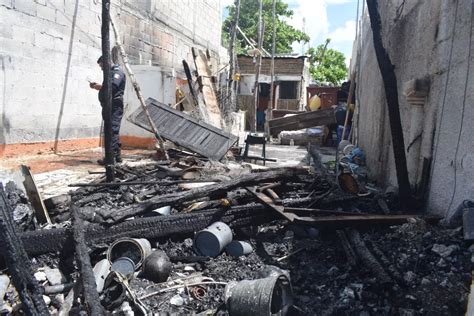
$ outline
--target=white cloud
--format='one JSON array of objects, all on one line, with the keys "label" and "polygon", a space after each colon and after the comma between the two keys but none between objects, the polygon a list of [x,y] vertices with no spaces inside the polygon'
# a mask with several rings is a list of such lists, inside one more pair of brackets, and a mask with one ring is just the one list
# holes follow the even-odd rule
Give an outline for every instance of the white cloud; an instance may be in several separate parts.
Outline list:
[{"label": "white cloud", "polygon": [[[299,30],[303,30],[303,17],[305,20],[305,27],[304,25],[305,32],[311,37],[310,46],[314,46],[319,44],[324,35],[328,33],[329,28],[329,24],[326,4],[325,0],[293,0],[288,2],[293,9],[294,13],[293,17],[287,22]],[[301,53],[301,44],[294,42],[293,47],[294,52]]]},{"label": "white cloud", "polygon": [[326,3],[330,5],[332,5],[343,4],[352,2],[354,0],[325,0]]},{"label": "white cloud", "polygon": [[229,6],[234,4],[234,0],[220,0],[221,7],[224,7]]},{"label": "white cloud", "polygon": [[329,33],[328,36],[331,40],[332,43],[351,42],[354,40],[356,31],[356,22],[353,20],[348,20],[350,21],[346,21],[343,27],[340,27]]}]

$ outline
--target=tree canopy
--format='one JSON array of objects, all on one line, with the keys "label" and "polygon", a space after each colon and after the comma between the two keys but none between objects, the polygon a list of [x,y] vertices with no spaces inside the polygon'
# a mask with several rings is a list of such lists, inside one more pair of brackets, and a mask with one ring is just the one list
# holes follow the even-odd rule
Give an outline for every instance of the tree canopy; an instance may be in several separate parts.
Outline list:
[{"label": "tree canopy", "polygon": [[[292,42],[309,42],[309,36],[305,33],[288,24],[287,20],[293,16],[293,11],[288,8],[288,4],[283,2],[283,0],[276,0],[276,11],[275,15],[276,25],[276,53],[292,53]],[[257,44],[258,34],[259,1],[254,0],[241,0],[240,13],[238,24],[241,30],[245,33],[247,37],[253,40]],[[273,30],[272,7],[272,0],[262,0],[263,4],[262,17],[264,25],[264,35],[263,46],[267,51],[271,52],[272,48],[272,34]],[[236,13],[236,9],[235,5],[228,6],[229,14],[223,24],[223,36],[227,41],[230,37],[233,23]],[[243,52],[245,48],[249,46],[243,37],[238,34],[236,44],[237,52]]]},{"label": "tree canopy", "polygon": [[315,48],[310,48],[307,53],[310,57],[310,72],[314,80],[321,82],[329,82],[337,85],[347,78],[347,73],[348,71],[345,62],[345,58],[344,54],[334,49],[327,48],[327,47],[331,39],[327,39],[325,44],[321,44]]}]

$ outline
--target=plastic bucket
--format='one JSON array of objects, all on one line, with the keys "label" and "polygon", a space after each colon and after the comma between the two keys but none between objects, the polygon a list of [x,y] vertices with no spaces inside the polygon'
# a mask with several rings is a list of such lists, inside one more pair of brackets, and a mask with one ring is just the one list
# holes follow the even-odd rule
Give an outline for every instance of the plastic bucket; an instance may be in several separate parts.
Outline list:
[{"label": "plastic bucket", "polygon": [[146,257],[151,253],[151,245],[149,241],[145,239],[122,238],[114,242],[109,248],[107,252],[107,258],[111,264],[118,259],[123,257],[127,257],[133,261],[135,265],[135,269],[139,268],[143,262]]},{"label": "plastic bucket", "polygon": [[238,282],[230,282],[225,289],[225,302],[230,315],[235,316],[257,315],[261,316],[274,315],[286,315],[289,308],[293,303],[291,283],[285,275],[279,275],[277,276],[271,276],[266,278],[253,280],[245,280]]},{"label": "plastic bucket", "polygon": [[253,252],[253,250],[252,245],[247,242],[243,241],[237,241],[233,240],[228,246],[227,244],[226,250],[229,255],[236,257],[249,254]]},{"label": "plastic bucket", "polygon": [[232,232],[229,226],[222,222],[216,222],[208,227],[197,233],[194,239],[194,246],[197,252],[203,256],[207,256],[214,257],[220,254],[223,249],[231,242],[233,237]]},{"label": "plastic bucket", "polygon": [[114,261],[111,266],[111,271],[119,272],[120,273],[124,276],[128,278],[132,276],[135,271],[135,264],[130,258],[126,257],[121,257]]}]

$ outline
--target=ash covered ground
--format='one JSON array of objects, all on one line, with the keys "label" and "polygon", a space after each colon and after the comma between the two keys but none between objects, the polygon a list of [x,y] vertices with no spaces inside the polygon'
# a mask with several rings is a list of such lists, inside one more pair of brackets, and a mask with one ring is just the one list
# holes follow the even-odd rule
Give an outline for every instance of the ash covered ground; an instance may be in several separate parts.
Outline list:
[{"label": "ash covered ground", "polygon": [[[250,254],[234,258],[224,252],[215,258],[198,256],[193,245],[193,234],[185,233],[150,240],[153,247],[165,252],[172,260],[172,272],[167,282],[157,283],[147,280],[140,271],[130,282],[130,288],[151,312],[160,313],[228,315],[224,301],[225,284],[232,281],[261,279],[267,270],[276,267],[287,272],[291,280],[294,298],[290,313],[294,315],[464,315],[471,278],[471,254],[468,244],[463,241],[461,228],[449,229],[427,223],[421,219],[412,219],[407,223],[397,226],[363,225],[357,233],[383,269],[384,279],[356,252],[354,258],[349,258],[340,236],[341,230],[307,227],[277,220],[261,225],[233,229],[234,239],[250,242],[254,251]],[[375,196],[357,197],[335,190],[334,186],[312,174],[287,180],[275,190],[286,205],[304,207],[310,205],[325,209],[354,213],[361,212],[382,213]],[[106,188],[89,188],[77,190],[63,203],[57,203],[51,213],[54,222],[68,228],[70,218],[69,207],[72,203],[81,207],[104,208],[120,208],[136,204],[152,196],[181,191],[177,184],[167,185],[152,184]],[[77,282],[79,273],[77,261],[70,255],[46,254],[32,258],[33,269],[59,268],[68,282]],[[24,208],[29,205],[24,196],[12,187],[7,187],[7,193],[21,230],[32,230],[31,213]],[[172,177],[157,177],[154,165],[132,169],[122,168],[121,180],[154,180],[173,181]],[[235,190],[226,194],[229,204],[242,205],[259,212],[258,203],[244,191]],[[91,260],[93,264],[104,258],[107,244],[91,245]],[[51,295],[49,306],[52,313],[60,309],[67,293]],[[18,304],[18,297],[10,286],[6,300],[12,305]],[[225,209],[232,206],[205,201],[208,207]],[[185,203],[173,207],[171,214],[178,214],[180,209],[191,206]],[[397,201],[386,195],[385,200],[392,209]],[[180,286],[184,282],[203,285]],[[349,229],[343,230],[347,235],[353,231]]]}]

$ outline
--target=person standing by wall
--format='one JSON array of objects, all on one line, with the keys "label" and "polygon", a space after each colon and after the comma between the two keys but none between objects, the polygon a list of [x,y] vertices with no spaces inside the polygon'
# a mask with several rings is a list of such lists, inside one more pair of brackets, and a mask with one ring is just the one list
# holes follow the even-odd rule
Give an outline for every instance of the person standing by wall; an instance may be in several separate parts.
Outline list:
[{"label": "person standing by wall", "polygon": [[[112,128],[112,146],[114,151],[115,163],[122,163],[121,153],[121,149],[120,134],[119,136],[121,122],[123,115],[124,106],[123,101],[123,97],[126,84],[126,76],[118,64],[114,64],[111,69],[112,93],[112,112],[111,116]],[[103,93],[102,85],[95,82],[91,82],[89,87],[99,91],[98,97],[102,107],[104,110],[103,104],[105,97]],[[103,67],[103,59],[102,56],[96,61],[102,70]],[[104,166],[104,159],[99,159],[98,163]],[[104,119],[105,112],[102,110],[102,118]]]}]

